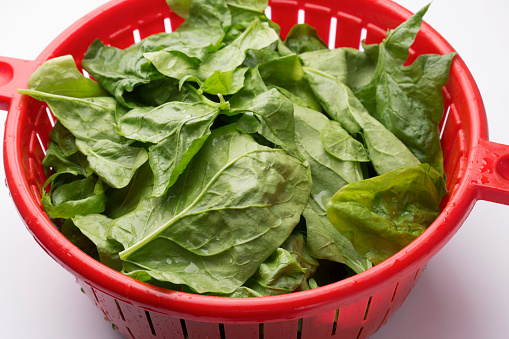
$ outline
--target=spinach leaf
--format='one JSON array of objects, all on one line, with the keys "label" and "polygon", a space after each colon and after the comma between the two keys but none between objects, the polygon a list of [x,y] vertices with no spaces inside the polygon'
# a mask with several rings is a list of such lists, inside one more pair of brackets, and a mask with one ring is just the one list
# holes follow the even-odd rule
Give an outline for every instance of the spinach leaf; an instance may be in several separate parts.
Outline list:
[{"label": "spinach leaf", "polygon": [[419,164],[418,160],[399,139],[379,122],[369,114],[348,86],[338,81],[334,77],[315,69],[305,68],[306,75],[313,91],[330,117],[340,123],[342,127],[352,135],[362,137],[371,161],[375,170],[379,175],[395,169],[412,165]]},{"label": "spinach leaf", "polygon": [[440,212],[440,203],[446,192],[443,176],[426,163],[395,170],[376,177],[352,183],[339,190],[332,198],[327,206],[327,214],[330,221],[343,235],[349,239],[357,250],[374,264],[378,264],[399,251],[420,235],[436,218]]},{"label": "spinach leaf", "polygon": [[[104,212],[105,206],[105,196],[102,182],[93,176],[89,176],[83,179],[75,180],[69,183],[65,183],[52,188],[49,194],[43,189],[42,204],[49,217],[56,218],[71,218],[77,215],[84,215]],[[50,183],[58,173],[48,179],[47,183]]]},{"label": "spinach leaf", "polygon": [[120,188],[127,185],[137,169],[148,159],[146,151],[142,148],[133,147],[128,145],[129,141],[119,135],[114,127],[117,105],[115,99],[109,97],[79,98],[60,96],[33,90],[23,90],[23,93],[28,94],[46,102],[60,122],[75,135],[77,148],[86,156],[91,169],[97,174],[110,186]]},{"label": "spinach leaf", "polygon": [[219,105],[212,106],[205,103],[170,102],[155,108],[149,107],[134,109],[119,119],[119,131],[128,138],[156,144],[149,147],[149,161],[154,174],[154,181],[153,196],[162,196],[170,186],[174,184],[189,162],[198,151],[210,133],[210,128],[220,111]]},{"label": "spinach leaf", "polygon": [[258,13],[263,13],[267,7],[268,5],[268,0],[226,0],[227,5],[232,7],[241,8]]},{"label": "spinach leaf", "polygon": [[305,73],[301,63],[299,57],[295,55],[290,55],[288,56],[280,57],[266,62],[258,66],[259,71],[262,78],[269,87],[274,86],[294,102],[298,102],[302,105],[318,111],[323,110],[319,102],[313,93],[306,79]]},{"label": "spinach leaf", "polygon": [[289,252],[282,248],[277,248],[275,252],[268,257],[259,267],[253,276],[249,278],[245,285],[240,288],[240,291],[236,291],[230,296],[240,296],[244,289],[254,291],[250,293],[260,296],[266,296],[284,294],[295,291],[304,281],[306,273],[306,269],[302,268],[294,256]]},{"label": "spinach leaf", "polygon": [[420,28],[423,16],[427,10],[426,6],[397,28],[389,32],[386,39],[379,45],[377,65],[373,78],[369,84],[357,90],[356,94],[369,112],[404,143],[421,162],[430,164],[440,172],[443,172],[443,161],[438,128],[444,109],[443,99],[441,90],[447,81],[450,66],[455,53],[450,53],[443,56],[437,55],[423,55],[419,57],[410,66],[404,66],[409,54],[409,49],[415,38]]},{"label": "spinach leaf", "polygon": [[289,32],[284,42],[285,46],[287,46],[293,53],[300,54],[306,52],[318,50],[323,50],[328,49],[327,45],[320,37],[317,32],[315,28],[307,24],[297,24],[292,27]]},{"label": "spinach leaf", "polygon": [[148,156],[147,152],[144,148],[134,147],[113,142],[109,140],[100,140],[94,144],[94,146],[88,150],[87,159],[91,167],[100,178],[109,185],[116,188],[121,188],[128,185],[138,168],[148,160]]},{"label": "spinach leaf", "polygon": [[261,8],[267,1],[242,1],[237,0],[233,1],[227,1],[228,7],[229,7],[232,19],[231,26],[226,31],[225,37],[222,42],[224,44],[229,44],[233,41],[246,30],[254,19],[256,18],[263,22],[267,22],[269,26],[279,33],[279,26],[267,18],[264,13],[264,9]]},{"label": "spinach leaf", "polygon": [[211,1],[195,0],[189,3],[189,15],[187,20],[179,26],[177,30],[171,33],[161,33],[150,36],[135,44],[125,49],[120,49],[106,45],[97,40],[90,46],[82,62],[85,69],[122,104],[132,108],[141,104],[130,96],[126,96],[126,93],[132,92],[135,88],[163,78],[163,76],[152,63],[143,56],[147,53],[153,53],[164,49],[166,54],[171,57],[171,67],[182,69],[191,69],[203,58],[208,54],[209,50],[217,50],[224,35],[224,26],[228,26],[231,20],[229,11],[223,0]]},{"label": "spinach leaf", "polygon": [[[221,73],[230,73],[243,63],[247,50],[252,49],[261,49],[268,46],[278,39],[277,33],[265,23],[256,18],[242,34],[230,44],[221,49],[216,52],[208,54],[201,63],[193,63],[167,51],[162,51],[147,53],[143,54],[161,73],[169,77],[178,79],[182,82],[188,80],[196,81],[202,87],[205,80],[216,72],[216,77],[221,75]],[[242,73],[234,72],[232,76],[242,77],[242,80],[236,78],[232,83],[238,83],[244,79]],[[229,94],[233,94],[231,89],[222,95]]]},{"label": "spinach leaf", "polygon": [[75,176],[81,175],[84,176],[88,176],[92,174],[90,167],[87,162],[86,157],[79,153],[75,153],[67,157],[57,143],[50,141],[44,158],[42,164],[45,168],[47,174],[49,174],[50,167],[54,173],[69,173]]},{"label": "spinach leaf", "polygon": [[[125,246],[125,250],[119,254],[124,261],[124,271],[128,274],[146,273],[158,280],[187,285],[197,292],[230,293],[243,284],[289,235],[299,220],[310,189],[309,169],[280,150],[260,146],[248,135],[237,133],[233,124],[214,130],[178,181],[170,189],[165,197],[146,201],[143,222],[133,223],[134,212],[122,217],[131,220],[116,220],[111,235]],[[139,214],[143,214],[140,207]]]},{"label": "spinach leaf", "polygon": [[339,48],[332,50],[326,50],[324,49],[306,52],[299,55],[299,57],[306,66],[322,71],[333,77],[339,82],[343,83],[349,87],[354,91],[370,83],[374,74],[376,66],[376,62],[371,59],[367,53],[351,48]]},{"label": "spinach leaf", "polygon": [[123,143],[127,141],[121,136],[111,127],[115,125],[115,116],[117,108],[117,103],[115,99],[110,97],[101,97],[79,98],[61,96],[30,89],[20,90],[20,93],[29,95],[39,100],[45,101],[53,113],[64,127],[65,126],[77,139],[81,139],[83,145],[87,145],[90,147],[98,141],[104,139],[119,143]]},{"label": "spinach leaf", "polygon": [[122,270],[122,263],[119,257],[118,253],[123,250],[123,246],[114,240],[108,237],[111,226],[111,220],[105,216],[100,214],[91,214],[84,216],[78,215],[72,219],[74,225],[96,245],[100,261],[104,264],[118,271]]},{"label": "spinach leaf", "polygon": [[69,156],[79,151],[76,146],[74,135],[67,129],[63,126],[58,119],[49,134],[50,140],[56,143],[60,149],[64,156]]},{"label": "spinach leaf", "polygon": [[242,87],[244,83],[244,78],[248,68],[235,68],[230,71],[222,72],[216,71],[211,75],[207,78],[203,84],[203,92],[211,94],[216,94],[229,95],[237,93]]},{"label": "spinach leaf", "polygon": [[297,291],[302,290],[307,290],[313,288],[310,284],[309,280],[313,275],[319,265],[318,260],[311,255],[307,244],[305,235],[303,233],[294,231],[285,241],[281,246],[281,248],[286,250],[294,257],[297,262],[305,271],[304,278],[302,282],[298,287],[293,290]]},{"label": "spinach leaf", "polygon": [[369,162],[369,156],[363,145],[355,139],[335,121],[329,120],[322,129],[320,134],[322,146],[331,155],[343,161],[348,161]]},{"label": "spinach leaf", "polygon": [[132,211],[137,207],[141,200],[151,195],[153,188],[153,173],[148,162],[147,162],[139,168],[134,175],[130,183],[126,186],[120,189],[115,189],[111,188],[106,191],[107,202],[104,214],[113,219],[118,218]]},{"label": "spinach leaf", "polygon": [[83,74],[78,70],[72,55],[65,55],[63,56],[54,58],[46,61],[36,70],[30,78],[27,88],[47,93],[56,95],[80,98],[87,97],[96,97],[107,96],[108,94],[99,84],[92,80],[83,76]]},{"label": "spinach leaf", "polygon": [[243,112],[248,112],[253,114],[260,123],[250,126],[258,126],[257,132],[271,142],[279,146],[293,156],[303,161],[302,156],[297,149],[294,136],[295,132],[295,126],[293,110],[294,110],[292,102],[285,97],[276,89],[272,89],[255,97],[244,105],[243,108],[231,111],[236,113]]},{"label": "spinach leaf", "polygon": [[299,106],[295,106],[296,144],[310,165],[313,183],[310,196],[303,214],[306,221],[307,235],[307,244],[312,255],[318,259],[325,259],[347,264],[356,272],[362,272],[370,267],[370,263],[355,250],[349,240],[344,237],[336,231],[327,218],[326,207],[331,197],[342,187],[350,183],[363,179],[361,167],[358,162],[342,161],[336,157],[329,154],[319,141],[322,132],[330,122],[328,118],[321,113]]}]

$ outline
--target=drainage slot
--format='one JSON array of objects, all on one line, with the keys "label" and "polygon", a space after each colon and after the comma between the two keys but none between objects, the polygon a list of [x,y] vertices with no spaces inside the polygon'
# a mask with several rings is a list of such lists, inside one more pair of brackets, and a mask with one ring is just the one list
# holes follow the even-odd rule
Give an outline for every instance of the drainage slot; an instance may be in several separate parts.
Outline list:
[{"label": "drainage slot", "polygon": [[367,304],[365,314],[363,320],[367,320],[366,319],[368,315],[368,313],[372,299],[372,297],[370,297]]},{"label": "drainage slot", "polygon": [[151,331],[153,335],[156,335],[156,332],[151,319],[150,313],[146,310],[145,309],[145,314],[150,327]]},{"label": "drainage slot", "polygon": [[446,110],[443,119],[442,128],[440,132],[440,138],[441,140],[445,129],[451,108],[451,106],[449,105]]},{"label": "drainage slot", "polygon": [[330,28],[329,33],[328,48],[331,49],[331,50],[335,48],[336,35],[337,31],[337,18],[335,17],[331,17]]},{"label": "drainage slot", "polygon": [[363,40],[364,42],[367,36],[367,30],[366,28],[362,28],[361,31],[361,33],[359,45],[359,49],[360,51],[364,51],[363,44],[362,46]]},{"label": "drainage slot", "polygon": [[96,302],[98,304],[100,303],[94,288],[91,288],[92,291]]},{"label": "drainage slot", "polygon": [[393,295],[391,299],[391,303],[393,302],[397,293],[398,289],[399,283],[397,283],[394,290]]},{"label": "drainage slot", "polygon": [[171,33],[172,31],[171,23],[170,18],[164,18],[163,22],[165,31],[167,33]]},{"label": "drainage slot", "polygon": [[362,329],[360,329],[356,338],[359,339],[360,338],[363,331],[363,327],[360,328]]},{"label": "drainage slot", "polygon": [[55,125],[55,120],[51,111],[47,106],[46,108],[46,112],[49,120],[52,127]]},{"label": "drainage slot", "polygon": [[298,11],[298,19],[297,17],[298,24],[303,24],[305,21],[305,11],[301,9],[299,10]]},{"label": "drainage slot", "polygon": [[259,325],[259,339],[263,339],[264,337],[264,325],[265,324],[261,323]]},{"label": "drainage slot", "polygon": [[270,19],[271,19],[271,7],[269,6],[267,7],[266,8],[264,12],[267,18]]},{"label": "drainage slot", "polygon": [[181,325],[184,338],[188,338],[188,334],[187,329],[185,322],[185,320],[184,319],[180,319],[180,321]]},{"label": "drainage slot", "polygon": [[120,315],[123,321],[124,320],[125,322],[125,318],[121,309],[119,302],[115,299],[115,302]]},{"label": "drainage slot", "polygon": [[131,338],[136,339],[135,336],[134,336],[129,328],[130,327],[126,327],[127,330]]},{"label": "drainage slot", "polygon": [[297,339],[301,339],[302,337],[302,332],[303,318],[300,318],[298,321],[298,326]]},{"label": "drainage slot", "polygon": [[134,29],[132,33],[133,33],[133,38],[135,43],[137,43],[141,41],[141,37],[140,32],[138,29]]},{"label": "drainage slot", "polygon": [[226,337],[225,333],[224,324],[220,323],[219,325],[220,339],[225,339]]},{"label": "drainage slot", "polygon": [[335,313],[334,321],[333,324],[332,328],[331,335],[334,335],[336,332],[338,324],[339,315],[340,309],[337,309]]}]

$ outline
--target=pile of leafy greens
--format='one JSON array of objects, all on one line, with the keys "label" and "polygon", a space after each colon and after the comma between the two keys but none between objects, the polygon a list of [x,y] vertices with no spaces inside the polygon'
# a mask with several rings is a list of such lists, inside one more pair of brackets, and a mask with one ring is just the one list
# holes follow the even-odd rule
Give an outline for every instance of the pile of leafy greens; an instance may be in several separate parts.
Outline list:
[{"label": "pile of leafy greens", "polygon": [[123,50],[96,41],[91,44],[81,64],[94,80],[83,76],[70,55],[47,60],[33,75],[23,93],[45,102],[57,118],[43,162],[49,177],[41,196],[43,207],[63,234],[81,249],[108,266],[138,280],[176,290],[220,296],[266,296],[314,288],[364,271],[393,255],[417,237],[438,217],[440,200],[446,193],[438,128],[443,112],[442,88],[446,83],[453,55],[422,55],[409,65],[405,65],[427,6],[389,34],[381,44],[365,45],[363,51],[347,48],[328,49],[312,26],[296,24],[283,42],[277,25],[265,16],[265,1],[212,0],[168,1],[173,10],[187,20],[173,32],[152,35]]}]

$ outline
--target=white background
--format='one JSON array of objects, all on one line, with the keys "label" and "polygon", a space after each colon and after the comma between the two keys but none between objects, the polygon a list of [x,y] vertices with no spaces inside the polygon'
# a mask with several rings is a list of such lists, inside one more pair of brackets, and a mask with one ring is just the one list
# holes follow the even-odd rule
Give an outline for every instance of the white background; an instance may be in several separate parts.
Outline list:
[{"label": "white background", "polygon": [[[420,338],[458,338],[467,339],[488,338],[492,339],[507,338],[509,272],[506,268],[507,246],[509,239],[509,207],[486,202],[478,202],[462,228],[438,255],[431,260],[426,270],[403,306],[373,338],[377,339]],[[99,339],[121,338],[81,292],[73,277],[45,254],[32,239],[18,215],[6,189],[2,183],[0,190],[0,335],[4,338]],[[446,38],[466,62],[481,91],[487,111],[490,128],[490,140],[509,145],[509,46],[507,42],[509,2],[501,0],[480,1],[434,0],[424,19]],[[32,60],[61,32],[80,17],[107,1],[103,0],[71,1],[64,0],[0,0],[0,56]],[[398,0],[400,4],[414,12],[427,4],[429,0]],[[5,173],[0,169],[0,182],[5,182]],[[5,112],[0,111],[0,121],[5,121]]]}]

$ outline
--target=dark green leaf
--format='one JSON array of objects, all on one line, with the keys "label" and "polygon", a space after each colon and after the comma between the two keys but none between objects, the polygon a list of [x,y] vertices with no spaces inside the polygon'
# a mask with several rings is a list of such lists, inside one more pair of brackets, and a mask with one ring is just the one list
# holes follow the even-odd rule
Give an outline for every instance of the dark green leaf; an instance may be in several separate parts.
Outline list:
[{"label": "dark green leaf", "polygon": [[348,87],[327,74],[313,69],[306,68],[306,74],[310,83],[311,87],[327,113],[332,119],[338,121],[344,129],[354,136],[361,135],[372,163],[377,173],[382,174],[395,169],[419,163],[418,159],[414,156],[406,146],[379,122],[370,115]]},{"label": "dark green leaf", "polygon": [[292,27],[287,36],[284,43],[290,50],[297,54],[300,54],[306,52],[318,50],[328,50],[328,46],[321,38],[318,34],[315,28],[307,24],[297,24]]},{"label": "dark green leaf", "polygon": [[122,262],[119,257],[118,253],[123,250],[123,246],[119,243],[113,240],[108,237],[110,231],[112,220],[101,214],[91,214],[84,216],[77,216],[72,219],[74,223],[80,230],[86,236],[96,245],[100,260],[104,264],[118,271],[122,270]]},{"label": "dark green leaf", "polygon": [[409,49],[419,30],[422,22],[422,18],[429,6],[426,6],[397,28],[389,32],[386,39],[379,46],[377,65],[372,81],[365,86],[357,90],[356,94],[369,112],[406,145],[421,162],[430,164],[440,172],[443,172],[443,160],[438,128],[444,109],[443,99],[441,89],[447,83],[450,66],[455,53],[447,54],[443,56],[435,55],[421,55],[410,66],[405,66],[409,53]]},{"label": "dark green leaf", "polygon": [[88,178],[73,181],[67,184],[61,185],[51,191],[51,196],[43,191],[42,203],[45,210],[50,217],[55,218],[71,218],[77,215],[84,215],[104,212],[105,206],[105,196],[101,181],[97,181],[93,176],[86,177]]},{"label": "dark green leaf", "polygon": [[[231,293],[245,282],[288,236],[299,220],[310,189],[309,170],[292,157],[287,156],[284,151],[271,149],[259,145],[248,135],[235,133],[235,126],[229,126],[215,130],[178,180],[165,197],[148,200],[136,210],[115,222],[113,236],[127,248],[120,256],[125,261],[124,270],[128,274],[145,271],[156,279],[189,286],[197,292]],[[265,179],[259,182],[260,175]]]},{"label": "dark green leaf", "polygon": [[336,231],[327,218],[326,213],[326,206],[332,196],[342,187],[349,183],[364,179],[359,163],[350,161],[342,161],[328,153],[319,141],[323,130],[330,122],[326,116],[321,113],[303,107],[295,106],[296,136],[297,145],[311,167],[313,183],[309,200],[303,214],[306,221],[307,235],[307,242],[310,252],[315,258],[335,261],[346,264],[358,273],[370,268],[370,263],[355,250],[349,240]]},{"label": "dark green leaf", "polygon": [[121,188],[128,185],[138,168],[148,160],[148,155],[145,149],[124,145],[107,140],[99,140],[93,147],[88,150],[87,159],[91,167],[100,178],[109,185],[115,188]]},{"label": "dark green leaf", "polygon": [[305,103],[305,106],[318,111],[322,110],[321,106],[307,82],[303,67],[299,59],[296,55],[288,55],[290,56],[283,57],[269,61],[258,66],[259,70],[261,76],[266,83],[280,88],[284,88]]}]

